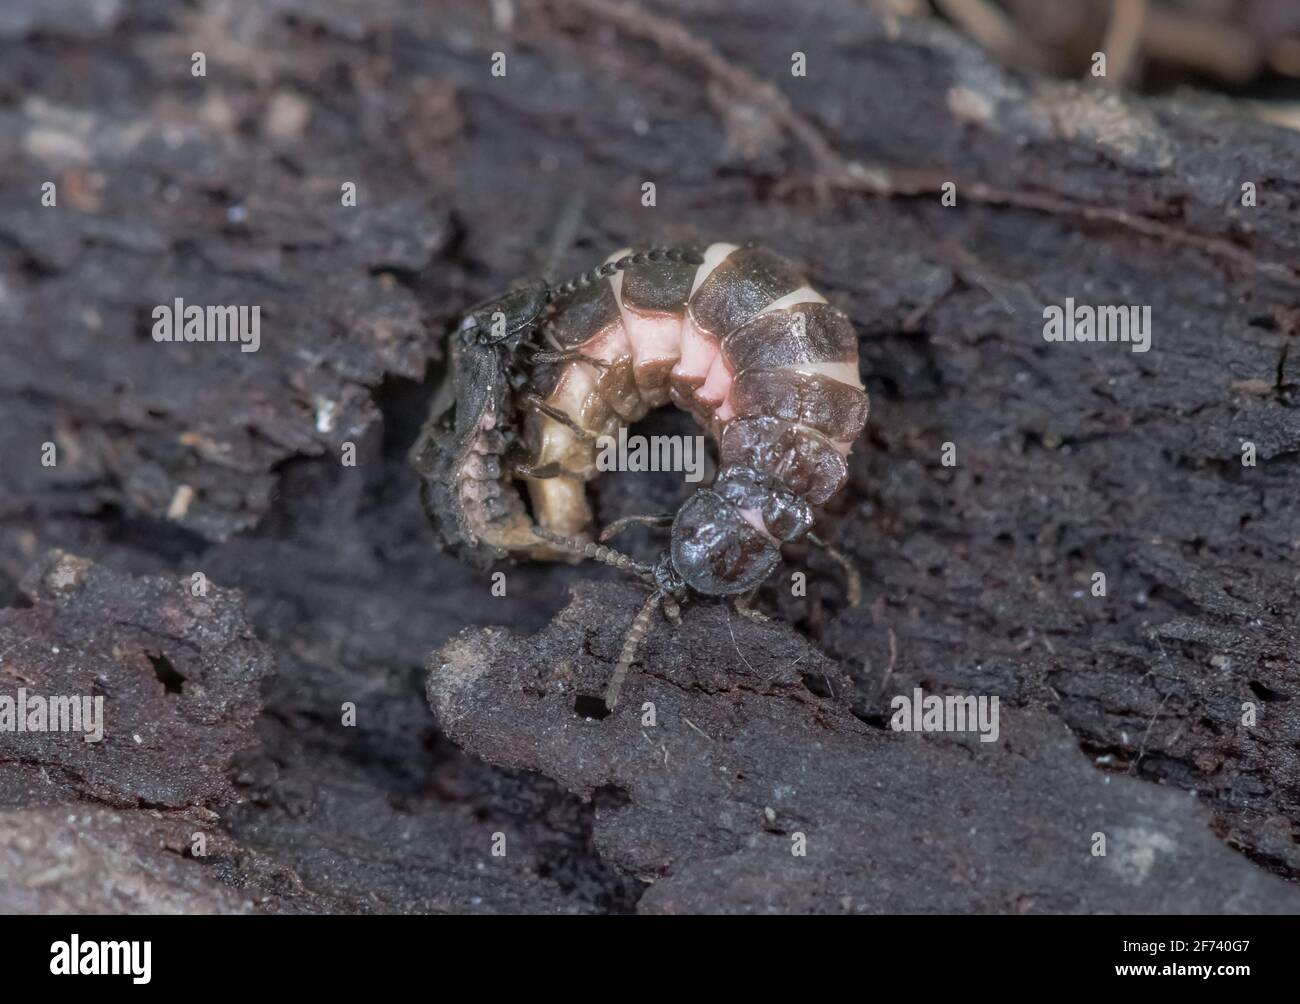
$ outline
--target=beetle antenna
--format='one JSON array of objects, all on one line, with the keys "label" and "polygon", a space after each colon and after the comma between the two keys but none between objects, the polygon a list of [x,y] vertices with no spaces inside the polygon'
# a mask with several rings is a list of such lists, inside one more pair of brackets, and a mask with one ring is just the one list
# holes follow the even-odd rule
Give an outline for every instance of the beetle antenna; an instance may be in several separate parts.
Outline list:
[{"label": "beetle antenna", "polygon": [[655,591],[647,599],[633,620],[626,634],[620,656],[606,689],[604,700],[606,708],[612,711],[616,705],[625,677],[635,658],[640,645],[649,629],[651,621],[663,596],[660,591]]},{"label": "beetle antenna", "polygon": [[531,529],[534,535],[556,546],[634,574],[650,584],[655,584],[653,567],[636,561],[629,556],[610,547],[561,535],[543,527],[534,525]]},{"label": "beetle antenna", "polygon": [[619,271],[643,264],[667,262],[676,262],[699,265],[703,263],[703,256],[695,250],[667,248],[658,248],[627,255],[613,262],[607,262],[566,282],[551,287],[547,298],[552,302],[567,296],[579,289],[611,276]]}]

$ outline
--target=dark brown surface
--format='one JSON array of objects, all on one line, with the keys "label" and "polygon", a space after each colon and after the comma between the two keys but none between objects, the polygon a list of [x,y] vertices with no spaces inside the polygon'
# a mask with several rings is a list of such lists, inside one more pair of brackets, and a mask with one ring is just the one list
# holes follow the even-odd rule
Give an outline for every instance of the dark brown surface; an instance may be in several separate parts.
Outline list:
[{"label": "dark brown surface", "polygon": [[[68,793],[105,804],[176,809],[234,799],[228,775],[234,755],[252,744],[249,733],[261,709],[259,686],[272,671],[272,656],[247,623],[239,593],[203,584],[194,589],[192,580],[160,577],[133,579],[58,551],[33,568],[23,586],[30,608],[0,610],[0,649],[5,696],[14,696],[20,687],[29,697],[102,697],[101,738],[96,742],[87,718],[80,733],[0,731],[0,796],[6,804],[22,806],[64,801]],[[7,791],[16,779],[38,775],[49,786],[15,794]]]},{"label": "dark brown surface", "polygon": [[[9,2],[0,24],[0,591],[7,641],[44,675],[101,673],[140,689],[143,724],[174,726],[168,782],[124,756],[100,772],[48,749],[31,758],[0,745],[0,906],[16,909],[419,910],[1288,910],[1300,909],[1300,715],[1295,588],[1300,139],[1216,100],[1184,96],[1151,102],[1014,77],[932,22],[881,22],[861,3],[660,3],[650,19],[606,0],[515,2],[513,26],[493,24],[487,5],[275,1],[247,9],[208,5]],[[576,191],[584,205],[558,272],[577,274],[617,247],[755,240],[791,258],[858,327],[873,413],[844,489],[819,527],[862,571],[865,605],[846,609],[837,566],[797,550],[761,601],[791,626],[760,627],[705,604],[689,608],[681,631],[655,630],[616,719],[575,716],[576,691],[599,693],[640,595],[606,570],[532,565],[509,569],[507,596],[492,598],[490,577],[435,552],[403,457],[424,415],[446,327],[461,308],[538,268]],[[913,688],[1000,696],[1003,734],[995,744],[885,731],[890,696]],[[154,344],[147,311],[175,298],[263,306],[262,351]],[[1154,347],[1048,345],[1041,336],[1044,303],[1150,304]],[[145,651],[178,644],[226,715],[210,743],[138,656],[114,664],[104,636]],[[597,482],[597,519],[676,507],[683,486],[629,474]],[[214,623],[168,634],[154,623],[171,587],[201,569],[224,605]],[[94,561],[85,597],[44,597],[38,583],[51,547]],[[66,847],[100,886],[24,883],[49,847]],[[197,817],[225,846],[201,862],[159,847],[158,826],[182,849]],[[659,730],[647,741],[629,717],[649,687],[659,694]],[[90,639],[85,658],[49,659],[56,638]],[[809,571],[809,597],[790,597],[788,570]],[[693,432],[685,417],[660,413],[652,430]],[[221,670],[233,638],[256,657]],[[42,181],[59,182],[59,207],[39,207]],[[958,182],[958,207],[938,205],[942,181]],[[789,76],[792,50],[808,54],[809,77]],[[789,834],[808,833],[808,858],[790,856]],[[167,518],[182,484],[195,491],[183,514]],[[1088,854],[1096,830],[1111,837],[1106,860]],[[569,585],[597,579],[561,617]],[[189,76],[194,50],[208,52],[207,78]],[[1258,208],[1239,206],[1242,181],[1258,186]],[[58,467],[39,465],[44,441],[59,444]],[[346,180],[358,182],[358,207],[338,204]],[[657,208],[640,205],[642,181],[657,182]],[[151,875],[155,899],[122,900]],[[1258,466],[1240,465],[1242,440],[1256,444]],[[357,467],[339,465],[342,443],[357,444]],[[496,50],[507,52],[507,77],[489,75]],[[1091,596],[1093,572],[1107,573],[1108,596]],[[1258,725],[1239,725],[1245,701],[1259,706]],[[629,541],[645,557],[663,542]]]},{"label": "dark brown surface", "polygon": [[[993,745],[962,737],[894,733],[854,718],[843,698],[851,683],[836,666],[783,626],[737,627],[738,617],[717,606],[696,607],[679,633],[660,631],[648,644],[649,669],[628,678],[617,715],[600,722],[573,715],[575,690],[599,690],[624,629],[607,615],[611,598],[634,611],[638,593],[632,586],[603,591],[585,585],[547,631],[523,641],[496,630],[466,633],[430,660],[430,702],[450,736],[496,762],[541,771],[596,803],[595,846],[606,858],[651,884],[638,906],[650,912],[1266,912],[1295,909],[1295,891],[1228,850],[1209,830],[1210,814],[1184,793],[1098,772],[1086,763],[1064,723],[1039,709],[1012,709],[1002,716],[1002,736]],[[1087,850],[1094,831],[1108,834],[1107,856],[1094,858]],[[655,725],[642,723],[647,702],[654,705]],[[791,853],[800,835],[806,840],[804,855]]]}]

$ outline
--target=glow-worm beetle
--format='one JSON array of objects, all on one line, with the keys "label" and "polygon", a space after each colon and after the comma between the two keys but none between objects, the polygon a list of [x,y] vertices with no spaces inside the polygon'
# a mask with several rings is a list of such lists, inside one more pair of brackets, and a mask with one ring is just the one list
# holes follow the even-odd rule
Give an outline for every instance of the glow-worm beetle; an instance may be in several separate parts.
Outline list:
[{"label": "glow-worm beetle", "polygon": [[[590,557],[639,575],[653,591],[631,625],[604,700],[611,710],[657,606],[676,621],[679,603],[693,593],[745,600],[779,564],[781,544],[809,535],[814,511],[846,481],[846,457],[867,421],[869,402],[859,376],[857,335],[845,315],[809,286],[792,264],[761,248],[718,243],[699,253],[675,250],[617,251],[600,267],[555,287],[537,279],[471,310],[451,340],[451,369],[413,453],[427,511],[443,547],[480,564],[506,556],[559,560]],[[583,483],[596,474],[596,441],[670,401],[689,411],[719,444],[719,472],[712,486],[696,491],[674,515],[625,517],[604,530],[602,542],[633,523],[671,527],[671,544],[651,566],[589,540],[592,518]],[[526,481],[532,513],[514,484]]]}]

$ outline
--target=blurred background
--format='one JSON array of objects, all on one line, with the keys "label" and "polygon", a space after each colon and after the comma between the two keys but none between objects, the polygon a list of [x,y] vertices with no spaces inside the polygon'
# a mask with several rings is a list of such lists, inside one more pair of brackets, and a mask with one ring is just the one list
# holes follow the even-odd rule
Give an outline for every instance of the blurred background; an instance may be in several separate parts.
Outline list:
[{"label": "blurred background", "polygon": [[942,17],[971,37],[1006,66],[1062,78],[1081,78],[1090,72],[1096,51],[1108,53],[1107,85],[1157,93],[1186,85],[1277,101],[1266,113],[1295,127],[1300,98],[1300,5],[1288,0],[870,0],[878,9],[902,16]]}]

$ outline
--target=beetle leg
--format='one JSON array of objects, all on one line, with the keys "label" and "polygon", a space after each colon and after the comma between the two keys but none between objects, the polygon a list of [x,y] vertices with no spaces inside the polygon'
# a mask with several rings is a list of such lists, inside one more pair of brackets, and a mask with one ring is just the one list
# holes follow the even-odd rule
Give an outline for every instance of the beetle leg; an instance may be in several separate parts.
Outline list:
[{"label": "beetle leg", "polygon": [[606,689],[604,701],[606,708],[611,711],[615,708],[624,679],[649,628],[656,609],[664,597],[660,591],[656,590],[647,599],[633,620],[626,634],[620,656]]},{"label": "beetle leg", "polygon": [[542,466],[534,466],[526,464],[516,464],[513,468],[513,474],[517,477],[539,480],[544,480],[556,477],[562,477],[574,480],[582,480],[578,475],[566,470],[556,461]]},{"label": "beetle leg", "polygon": [[815,533],[809,532],[806,536],[811,543],[824,550],[828,556],[840,564],[846,576],[849,602],[852,607],[860,607],[862,600],[862,589],[861,578],[856,568],[843,553],[819,537]]},{"label": "beetle leg", "polygon": [[543,401],[539,396],[533,393],[523,395],[522,404],[568,427],[583,443],[596,443],[598,438],[595,434],[584,428],[564,412]]},{"label": "beetle leg", "polygon": [[667,514],[643,515],[631,515],[620,518],[607,525],[599,535],[599,540],[604,543],[633,525],[643,525],[655,527],[664,527],[671,526],[676,514],[666,513]]},{"label": "beetle leg", "polygon": [[576,351],[536,351],[529,358],[529,362],[535,364],[563,363],[576,361],[592,365],[603,372],[608,369],[611,364],[604,360]]},{"label": "beetle leg", "polygon": [[763,624],[771,622],[771,618],[752,607],[759,589],[756,588],[737,597],[734,605],[738,614],[755,623]]}]

